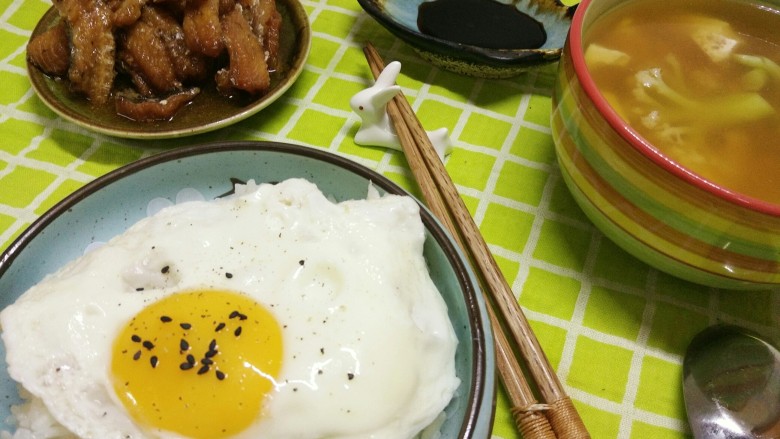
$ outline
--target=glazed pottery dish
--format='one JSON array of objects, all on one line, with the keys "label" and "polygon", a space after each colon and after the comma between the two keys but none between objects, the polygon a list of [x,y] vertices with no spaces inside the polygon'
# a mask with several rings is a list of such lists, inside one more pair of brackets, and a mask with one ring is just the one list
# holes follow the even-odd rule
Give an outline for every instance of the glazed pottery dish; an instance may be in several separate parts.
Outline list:
[{"label": "glazed pottery dish", "polygon": [[[74,357],[53,352],[70,341],[48,347],[40,374],[68,386],[81,383],[86,403],[76,405],[79,395],[67,395],[46,404],[61,425],[77,425],[84,431],[173,431],[187,437],[252,437],[258,431],[277,437],[322,435],[301,429],[323,424],[329,433],[345,429],[408,428],[399,413],[431,411],[416,425],[447,438],[488,439],[491,432],[495,392],[494,349],[482,294],[467,262],[434,216],[410,196],[387,178],[350,160],[320,150],[289,144],[258,142],[227,142],[180,148],[142,159],[88,183],[41,216],[0,257],[0,304],[4,328],[0,374],[0,431],[14,431],[9,414],[34,413],[11,376],[24,378],[33,367],[13,368],[26,344],[12,328],[25,332],[30,325],[13,325],[22,306],[45,307],[41,287],[51,281],[74,284],[70,274],[90,272],[74,296],[94,286],[100,292],[89,299],[74,298],[52,308],[51,319],[35,323],[39,329],[61,318],[71,322],[63,337],[77,340],[70,349],[97,345],[96,355],[77,355],[79,367],[68,366]],[[172,426],[147,425],[134,415],[153,386],[130,389],[141,371],[155,381],[160,373],[173,374],[172,381],[208,382],[206,401],[226,393],[230,401],[210,413],[225,420],[214,428],[223,429],[252,404],[266,403],[250,412],[249,428],[238,433],[188,434],[177,428],[202,421],[191,417],[195,404],[186,404]],[[106,332],[114,351],[95,373],[113,384],[88,386],[72,378],[90,362],[100,360]],[[151,396],[154,408],[203,399],[179,395],[191,385],[176,385]],[[275,324],[282,334],[283,349],[276,345],[238,351],[238,369],[225,371],[236,343],[276,341]],[[394,261],[375,264],[395,249],[405,249],[398,259],[417,260],[416,270],[396,270]],[[273,358],[256,362],[252,353],[282,350],[281,374],[266,372]],[[396,289],[383,296],[375,293],[398,282],[422,285],[407,302]],[[244,389],[257,376],[275,394],[266,399]],[[404,364],[412,363],[445,345],[443,361],[422,361],[412,374]],[[178,302],[163,312],[156,306],[209,296],[220,300],[207,306]],[[57,389],[34,387],[38,403]],[[128,321],[96,334],[95,324]],[[137,308],[141,310],[131,318],[107,318]],[[446,390],[415,391],[441,381]],[[262,220],[245,222],[240,212],[262,216]],[[329,215],[352,215],[352,221],[333,221]],[[192,281],[194,291],[185,277],[192,274],[212,280]],[[122,270],[96,282],[112,265]],[[240,385],[234,393],[217,390],[230,383]],[[373,361],[366,356],[389,355],[394,361]],[[370,206],[396,207],[391,216]],[[411,229],[413,238],[387,239],[376,236],[404,236]],[[289,422],[273,416],[287,412],[295,415]],[[256,298],[258,306],[243,306],[248,297]],[[186,242],[196,243],[184,252],[177,250]],[[397,344],[408,333],[412,344]],[[122,427],[94,426],[106,421]],[[351,252],[337,250],[346,241]],[[347,404],[355,398],[355,391],[363,403]],[[93,403],[106,394],[107,404]],[[103,260],[107,269],[92,269]],[[128,253],[130,266],[118,255]],[[376,329],[391,333],[373,337]],[[189,229],[189,239],[176,234]],[[387,227],[396,218],[410,218]],[[86,407],[74,415],[71,407]],[[364,319],[360,325],[347,315]],[[139,298],[146,293],[159,299]],[[170,337],[176,348],[166,347]]]},{"label": "glazed pottery dish", "polygon": [[[30,46],[28,46],[27,69],[33,89],[46,106],[66,120],[92,131],[122,138],[151,139],[178,138],[216,130],[246,119],[267,107],[283,95],[294,83],[302,71],[311,46],[311,29],[307,13],[299,0],[279,0],[276,6],[281,18],[275,69],[269,68],[270,83],[267,89],[259,94],[233,93],[229,96],[219,91],[209,76],[200,82],[199,93],[173,116],[147,121],[140,121],[118,114],[115,103],[119,98],[114,89],[106,104],[95,104],[86,98],[84,94],[74,92],[67,74],[62,77],[47,74],[31,61]],[[60,19],[56,8],[51,7],[41,19],[32,34],[31,41],[56,26]],[[115,80],[115,88],[121,79],[118,74]],[[174,64],[181,66],[183,62],[175,60]],[[137,80],[125,81],[134,85]],[[159,100],[165,104],[170,98]]]},{"label": "glazed pottery dish", "polygon": [[622,248],[654,267],[692,282],[727,289],[759,289],[780,285],[780,151],[777,147],[777,127],[780,122],[780,61],[776,48],[780,41],[780,2],[773,0],[727,0],[672,3],[655,0],[585,0],[577,9],[561,60],[553,96],[552,131],[561,172],[573,196],[594,224]]},{"label": "glazed pottery dish", "polygon": [[507,3],[491,0],[358,0],[363,9],[388,30],[411,46],[421,57],[435,65],[460,74],[488,78],[505,78],[515,76],[533,67],[550,63],[558,60],[571,22],[571,13],[574,9],[554,0],[531,0]]}]

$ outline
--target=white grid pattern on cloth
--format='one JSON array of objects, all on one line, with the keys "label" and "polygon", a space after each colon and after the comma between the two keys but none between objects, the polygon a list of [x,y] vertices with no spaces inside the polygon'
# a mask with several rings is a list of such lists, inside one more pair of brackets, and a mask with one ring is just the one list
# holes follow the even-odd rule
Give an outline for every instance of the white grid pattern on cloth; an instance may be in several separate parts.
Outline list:
[{"label": "white grid pattern on cloth", "polygon": [[[680,365],[682,357],[648,345],[654,317],[660,304],[668,304],[706,316],[709,322],[726,321],[737,323],[780,339],[780,293],[768,299],[775,319],[769,325],[733,316],[720,306],[720,291],[710,290],[705,306],[658,292],[658,272],[649,270],[642,286],[626,285],[616,280],[597,276],[593,271],[600,247],[605,239],[591,224],[580,217],[571,217],[549,209],[554,192],[564,183],[555,163],[540,163],[516,155],[511,151],[522,129],[528,129],[546,136],[550,135],[550,127],[524,120],[533,92],[549,93],[552,70],[526,74],[519,79],[498,81],[501,85],[525,95],[519,102],[514,114],[509,115],[472,105],[482,90],[494,84],[478,78],[471,81],[469,93],[464,96],[440,95],[431,85],[446,72],[430,67],[419,89],[403,88],[415,111],[426,103],[440,103],[461,111],[458,121],[450,130],[456,148],[485,155],[494,159],[491,175],[482,190],[458,184],[460,193],[477,201],[474,214],[477,225],[484,222],[490,206],[497,205],[534,216],[527,244],[521,249],[510,249],[490,242],[490,249],[498,256],[520,266],[512,285],[521,302],[523,287],[531,269],[539,269],[578,281],[580,286],[572,318],[567,320],[543,312],[526,310],[528,319],[567,331],[557,372],[566,389],[575,401],[621,417],[616,437],[630,438],[636,421],[665,428],[684,437],[689,430],[684,420],[646,411],[635,407],[644,359],[650,357]],[[0,106],[0,123],[13,119],[41,126],[42,130],[18,155],[0,151],[0,180],[17,168],[30,168],[44,171],[54,176],[52,183],[33,198],[27,206],[17,207],[0,203],[0,215],[15,218],[0,234],[0,243],[7,243],[39,216],[42,205],[64,181],[89,182],[96,177],[78,169],[108,143],[131,146],[133,142],[97,135],[59,119],[26,111],[19,108],[35,97],[30,87],[19,101]],[[340,148],[360,120],[346,108],[333,108],[317,103],[315,98],[331,77],[367,86],[365,77],[337,70],[344,55],[360,49],[363,43],[355,36],[367,28],[375,32],[384,31],[355,4],[351,8],[332,4],[325,0],[313,1],[303,0],[313,22],[324,12],[342,14],[353,19],[354,23],[345,41],[322,30],[315,30],[314,38],[340,45],[324,69],[307,64],[305,71],[317,78],[303,97],[282,96],[283,105],[295,108],[279,133],[262,132],[245,123],[224,129],[225,136],[244,136],[282,142],[302,143],[291,136],[303,112],[312,110],[346,120],[329,144],[309,145],[341,154]],[[632,351],[625,393],[620,401],[614,401],[566,384],[575,358],[575,346],[581,337]],[[592,290],[597,286],[645,300],[638,336],[634,341],[585,326],[584,320]],[[580,270],[553,264],[533,256],[546,221],[556,221],[590,235],[584,267]],[[500,171],[508,162],[541,171],[548,176],[538,205],[531,205],[494,194]],[[32,158],[29,154],[56,130],[92,137],[93,141],[80,155],[65,166]],[[482,145],[459,140],[473,114],[512,124],[508,134],[500,145]],[[392,153],[383,153],[376,159],[354,154],[348,157],[381,173],[410,174],[404,165],[399,165]],[[9,20],[24,7],[26,0],[1,0],[0,31],[27,38],[31,31],[10,24]],[[381,47],[384,56],[418,68],[427,65],[400,41]],[[18,47],[0,60],[0,72],[25,76],[25,71],[13,62],[23,55],[24,47]],[[149,156],[166,148],[139,148],[140,157]],[[495,434],[495,439],[509,439]]]}]

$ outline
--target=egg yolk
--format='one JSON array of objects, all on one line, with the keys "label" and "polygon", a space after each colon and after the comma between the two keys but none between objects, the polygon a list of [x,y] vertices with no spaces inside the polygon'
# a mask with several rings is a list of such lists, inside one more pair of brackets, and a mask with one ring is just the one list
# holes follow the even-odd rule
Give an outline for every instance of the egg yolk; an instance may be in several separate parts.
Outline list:
[{"label": "egg yolk", "polygon": [[192,438],[225,438],[242,431],[261,416],[264,396],[272,390],[282,362],[282,342],[280,325],[264,306],[249,298],[235,292],[203,290],[173,294],[146,307],[126,324],[113,345],[111,368],[115,392],[138,424],[174,432]]}]

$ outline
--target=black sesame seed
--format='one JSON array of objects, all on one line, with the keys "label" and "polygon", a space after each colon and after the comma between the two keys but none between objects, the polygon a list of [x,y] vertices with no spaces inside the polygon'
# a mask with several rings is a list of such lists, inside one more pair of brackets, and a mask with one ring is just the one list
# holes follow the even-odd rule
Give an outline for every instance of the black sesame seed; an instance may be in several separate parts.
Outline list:
[{"label": "black sesame seed", "polygon": [[244,314],[236,310],[235,310],[231,312],[229,316],[230,319],[239,318],[239,320],[246,320],[247,318],[248,317]]},{"label": "black sesame seed", "polygon": [[201,375],[207,373],[210,369],[211,368],[207,365],[203,365],[197,372],[198,375]]},{"label": "black sesame seed", "polygon": [[215,332],[219,332],[221,330],[225,327],[225,323],[224,322],[221,322],[216,326],[215,331]]},{"label": "black sesame seed", "polygon": [[160,317],[161,322],[166,323],[171,322],[172,320],[172,318],[168,316],[164,315]]},{"label": "black sesame seed", "polygon": [[139,291],[144,291],[144,288],[143,287],[139,287],[135,289],[136,291],[141,292]]},{"label": "black sesame seed", "polygon": [[138,360],[141,356],[141,352],[140,350],[136,352],[133,356],[133,360]]},{"label": "black sesame seed", "polygon": [[355,376],[353,373],[349,373],[347,374],[348,380],[353,380]]},{"label": "black sesame seed", "polygon": [[237,327],[233,334],[237,337],[241,335],[242,331],[242,327],[241,326]]},{"label": "black sesame seed", "polygon": [[299,263],[299,265],[303,266],[305,263],[305,261],[304,260],[300,260]]},{"label": "black sesame seed", "polygon": [[189,363],[190,365],[194,365],[196,361],[194,356],[192,354],[188,354],[186,358],[188,364]]},{"label": "black sesame seed", "polygon": [[206,365],[210,365],[214,363],[212,359],[208,357],[203,357],[205,358],[201,359],[201,364]]},{"label": "black sesame seed", "polygon": [[132,341],[137,343],[142,341],[140,340],[142,340],[140,336],[136,335],[132,335],[131,338]]},{"label": "black sesame seed", "polygon": [[216,370],[215,372],[218,380],[224,380],[225,378],[225,373],[219,370]]},{"label": "black sesame seed", "polygon": [[153,368],[157,368],[156,367],[158,363],[158,357],[156,356],[152,356],[150,359],[150,363]]},{"label": "black sesame seed", "polygon": [[180,350],[182,351],[186,351],[190,348],[189,344],[186,340],[182,339],[180,342]]},{"label": "black sesame seed", "polygon": [[166,274],[169,272],[170,267],[167,265],[163,267],[162,266],[161,273]]},{"label": "black sesame seed", "polygon": [[225,273],[226,278],[231,279],[233,276],[233,274],[228,272]]},{"label": "black sesame seed", "polygon": [[217,341],[214,339],[213,338],[209,344],[209,350],[212,351],[216,351],[217,347]]},{"label": "black sesame seed", "polygon": [[215,356],[218,352],[217,350],[210,350],[206,352],[204,356],[207,358],[210,358]]},{"label": "black sesame seed", "polygon": [[193,368],[194,366],[194,364],[187,362],[182,362],[179,366],[181,370],[188,370]]},{"label": "black sesame seed", "polygon": [[147,350],[151,350],[154,348],[154,344],[150,341],[149,340],[145,340],[142,344]]},{"label": "black sesame seed", "polygon": [[192,329],[190,328],[193,326],[189,323],[181,323],[180,326],[182,328],[186,330]]}]

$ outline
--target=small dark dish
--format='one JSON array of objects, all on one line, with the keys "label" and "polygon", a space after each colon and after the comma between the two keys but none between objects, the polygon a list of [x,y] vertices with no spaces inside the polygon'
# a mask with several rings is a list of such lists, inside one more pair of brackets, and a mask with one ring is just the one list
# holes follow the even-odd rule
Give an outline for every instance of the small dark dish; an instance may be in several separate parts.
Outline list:
[{"label": "small dark dish", "polygon": [[[449,5],[452,11],[464,10],[463,5],[486,14],[496,6],[505,7],[514,6],[518,13],[544,30],[543,44],[530,46],[526,48],[489,48],[490,44],[480,45],[468,44],[430,35],[421,31],[419,10],[421,5],[435,3],[443,0],[357,0],[364,10],[392,33],[410,45],[423,58],[435,65],[454,72],[470,76],[489,78],[505,78],[515,76],[530,68],[554,62],[559,59],[568,31],[575,6],[566,6],[555,0],[512,0],[507,3],[494,0],[469,0],[460,5]],[[473,23],[453,24],[458,29],[450,29],[447,33],[456,35],[475,30],[477,23],[505,18],[505,14],[498,14],[489,20],[475,15]],[[506,25],[498,25],[487,32],[476,30],[486,35],[506,29]],[[444,16],[444,27],[449,22],[457,22],[451,12]],[[536,29],[527,28],[529,32]]]},{"label": "small dark dish", "polygon": [[[311,29],[307,13],[299,0],[277,0],[277,6],[283,18],[279,54],[280,66],[279,71],[271,74],[271,89],[259,98],[241,102],[223,97],[212,87],[204,87],[200,94],[186,107],[179,111],[172,120],[152,122],[137,122],[116,114],[112,98],[106,106],[94,106],[85,98],[69,90],[68,81],[47,76],[28,61],[27,71],[34,90],[42,101],[54,112],[69,121],[92,131],[124,138],[149,139],[176,138],[212,131],[235,123],[250,117],[271,104],[290,88],[302,71],[311,46]],[[57,10],[52,6],[41,19],[32,33],[31,39],[53,26],[60,19]]]}]

